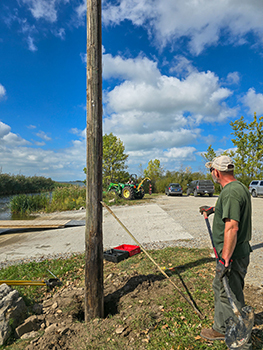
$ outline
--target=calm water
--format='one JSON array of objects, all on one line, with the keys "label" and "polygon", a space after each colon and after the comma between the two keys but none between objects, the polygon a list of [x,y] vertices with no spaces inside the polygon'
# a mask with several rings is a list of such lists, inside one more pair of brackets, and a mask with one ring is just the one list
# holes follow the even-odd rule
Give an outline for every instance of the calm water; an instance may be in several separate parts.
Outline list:
[{"label": "calm water", "polygon": [[0,196],[0,220],[31,220],[35,218],[35,216],[17,215],[12,215],[9,206],[9,204],[11,200],[14,196]]},{"label": "calm water", "polygon": [[12,196],[0,196],[0,220],[10,220],[12,217],[9,207],[10,200],[12,199]]}]

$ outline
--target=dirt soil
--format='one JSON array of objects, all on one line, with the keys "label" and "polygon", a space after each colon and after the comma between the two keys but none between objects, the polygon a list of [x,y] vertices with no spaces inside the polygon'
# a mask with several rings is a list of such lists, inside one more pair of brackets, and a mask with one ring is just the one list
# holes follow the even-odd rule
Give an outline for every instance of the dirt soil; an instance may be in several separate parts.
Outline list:
[{"label": "dirt soil", "polygon": [[[25,336],[31,338],[24,349],[28,350],[89,349],[146,349],[151,337],[151,333],[157,326],[163,322],[163,306],[156,302],[160,296],[175,295],[174,287],[157,274],[149,275],[138,275],[135,271],[134,275],[127,275],[111,273],[105,279],[105,318],[93,320],[87,324],[83,323],[84,315],[84,287],[75,286],[74,283],[64,287],[52,296],[48,292],[43,302],[43,314],[34,317],[38,320],[40,331],[26,334]],[[262,335],[263,319],[262,289],[248,285],[245,289],[245,295],[247,304],[255,308],[255,325],[252,333],[256,344]],[[135,326],[136,318],[143,318],[144,329]],[[212,310],[207,310],[208,317],[212,322]],[[197,341],[205,342],[199,336],[199,331],[196,335]],[[262,349],[258,346],[253,349]],[[206,308],[206,304],[200,306]]]}]

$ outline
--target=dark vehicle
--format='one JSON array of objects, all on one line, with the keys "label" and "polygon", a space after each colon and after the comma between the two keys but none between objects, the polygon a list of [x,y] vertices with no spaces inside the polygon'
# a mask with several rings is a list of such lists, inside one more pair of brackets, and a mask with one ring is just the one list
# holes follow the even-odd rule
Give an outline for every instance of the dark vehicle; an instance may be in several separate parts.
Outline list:
[{"label": "dark vehicle", "polygon": [[190,184],[186,185],[188,186],[187,191],[187,195],[189,195],[192,193],[193,193],[195,197],[199,194],[202,196],[206,194],[207,194],[211,197],[213,196],[214,192],[214,185],[212,181],[210,180],[194,180]]},{"label": "dark vehicle", "polygon": [[182,196],[183,190],[180,184],[176,183],[170,183],[165,189],[165,193],[167,196],[172,195],[178,195]]},{"label": "dark vehicle", "polygon": [[256,197],[260,195],[263,195],[263,181],[261,180],[254,180],[250,183],[249,187],[249,191],[253,197]]}]

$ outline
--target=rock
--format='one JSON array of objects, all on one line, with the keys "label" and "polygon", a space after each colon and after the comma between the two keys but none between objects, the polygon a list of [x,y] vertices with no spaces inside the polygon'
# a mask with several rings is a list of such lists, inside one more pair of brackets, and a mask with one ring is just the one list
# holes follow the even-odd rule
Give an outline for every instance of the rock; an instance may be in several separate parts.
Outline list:
[{"label": "rock", "polygon": [[34,338],[39,336],[39,333],[37,331],[33,331],[28,333],[22,334],[24,335],[20,338],[23,339],[27,339]]},{"label": "rock", "polygon": [[116,334],[120,334],[124,332],[124,331],[127,327],[118,326],[116,330]]},{"label": "rock", "polygon": [[18,337],[22,337],[25,333],[28,333],[34,331],[38,331],[40,328],[40,326],[43,321],[43,320],[38,318],[37,316],[33,315],[26,319],[23,324],[22,324],[16,328],[16,333]]},{"label": "rock", "polygon": [[52,324],[45,329],[45,333],[47,333],[52,332],[57,330],[58,326],[58,324]]},{"label": "rock", "polygon": [[5,284],[1,284],[0,287],[0,345],[4,344],[10,335],[13,328],[17,327],[19,324],[23,322],[27,315],[27,308],[23,300],[19,295],[18,291],[13,289]]},{"label": "rock", "polygon": [[33,314],[40,315],[43,313],[43,306],[40,304],[34,304],[32,308],[32,310]]},{"label": "rock", "polygon": [[54,303],[53,303],[51,307],[52,309],[56,309],[58,307],[58,303],[56,302]]}]

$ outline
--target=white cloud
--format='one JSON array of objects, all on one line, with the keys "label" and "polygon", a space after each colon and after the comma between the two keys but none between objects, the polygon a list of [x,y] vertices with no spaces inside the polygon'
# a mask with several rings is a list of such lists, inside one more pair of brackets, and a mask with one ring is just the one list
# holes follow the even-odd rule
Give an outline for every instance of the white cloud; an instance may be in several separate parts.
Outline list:
[{"label": "white cloud", "polygon": [[174,71],[184,76],[180,79],[173,76],[162,75],[157,66],[157,62],[153,61],[141,56],[134,59],[125,59],[120,56],[113,57],[105,53],[103,57],[104,67],[104,79],[119,79],[119,83],[110,91],[104,91],[105,101],[104,133],[112,132],[122,140],[129,155],[129,164],[133,164],[133,158],[138,160],[138,151],[142,159],[148,156],[148,161],[157,157],[164,162],[168,161],[171,154],[179,160],[188,154],[193,158],[195,148],[188,146],[197,143],[201,136],[202,130],[197,127],[204,122],[210,123],[223,122],[236,115],[236,110],[228,107],[225,100],[232,95],[232,91],[221,86],[219,79],[212,71],[200,72],[192,66],[190,62],[182,57],[175,57]]},{"label": "white cloud", "polygon": [[[175,77],[162,75],[157,67],[157,63],[145,58],[128,59],[124,59],[119,56],[114,58],[110,55],[106,55],[105,63],[104,78],[113,77],[126,80],[118,85],[106,94],[107,107],[116,114],[121,114],[130,112],[142,120],[142,114],[146,114],[146,118],[151,118],[151,123],[160,118],[162,123],[176,119],[178,115],[182,116],[186,112],[191,114],[192,120],[197,116],[203,115],[202,121],[206,120],[215,121],[222,120],[233,115],[234,111],[229,108],[222,102],[227,98],[233,94],[229,89],[221,87],[218,77],[213,73],[209,71],[205,72],[200,72],[193,70],[183,79],[179,79]],[[195,121],[201,122],[199,116]]]},{"label": "white cloud", "polygon": [[77,6],[75,10],[79,19],[81,20],[85,20],[84,19],[86,15],[87,9],[87,5],[85,0],[82,2],[84,3],[82,3],[78,6]]},{"label": "white cloud", "polygon": [[[86,151],[85,140],[82,136],[85,131],[82,131],[80,140],[73,140],[71,147],[65,148],[58,151],[46,150],[39,148],[32,148],[30,142],[11,132],[11,127],[3,122],[0,122],[0,167],[4,173],[9,173],[13,174],[22,173],[25,175],[30,176],[33,174],[49,177],[55,180],[84,179],[85,175],[83,171],[85,164]],[[39,143],[39,147],[43,144]]]},{"label": "white cloud", "polygon": [[166,151],[164,151],[164,156],[166,157],[167,161],[179,160],[183,161],[188,160],[193,160],[194,158],[194,152],[197,150],[193,147],[182,147],[178,148],[174,147],[172,148],[171,148]]},{"label": "white cloud", "polygon": [[57,19],[57,14],[56,5],[61,1],[57,0],[22,0],[23,3],[27,5],[31,13],[35,19],[39,19],[42,18],[50,22],[55,22]]},{"label": "white cloud", "polygon": [[226,83],[231,85],[232,84],[238,84],[240,80],[240,76],[238,72],[232,72],[228,74],[226,79]]},{"label": "white cloud", "polygon": [[130,20],[135,26],[144,26],[152,37],[154,36],[158,45],[165,46],[169,42],[174,42],[180,38],[189,38],[189,48],[192,53],[197,55],[205,49],[205,47],[217,44],[220,38],[225,34],[225,42],[230,42],[239,45],[246,43],[246,34],[253,32],[260,42],[262,42],[263,26],[262,18],[263,12],[263,4],[261,1],[233,0],[176,0],[120,0],[115,4],[105,2],[103,13],[103,18],[106,25],[115,24],[119,24],[126,19]]},{"label": "white cloud", "polygon": [[14,146],[30,144],[30,142],[29,142],[17,135],[11,132],[11,127],[8,125],[2,122],[0,122],[0,144],[2,147],[11,146],[9,145],[16,147]]},{"label": "white cloud", "polygon": [[2,84],[0,84],[0,99],[6,96],[6,90]]},{"label": "white cloud", "polygon": [[157,67],[157,62],[152,61],[147,58],[143,57],[138,57],[134,59],[130,58],[128,59],[124,59],[119,56],[114,57],[109,54],[103,54],[103,78],[108,79],[112,77],[147,83],[154,83],[158,77],[162,76],[161,75]]},{"label": "white cloud", "polygon": [[26,127],[29,129],[36,129],[36,126],[34,125],[30,125]]},{"label": "white cloud", "polygon": [[249,112],[253,115],[255,111],[258,114],[263,114],[263,94],[259,93],[258,94],[256,93],[254,88],[250,88],[247,93],[243,98],[242,100],[244,104],[245,105],[249,108]]},{"label": "white cloud", "polygon": [[54,30],[53,32],[55,36],[60,38],[61,40],[65,40],[66,34],[66,32],[64,28],[59,28],[58,30]]},{"label": "white cloud", "polygon": [[11,127],[6,124],[2,122],[0,122],[0,141],[4,136],[8,135],[11,130]]},{"label": "white cloud", "polygon": [[51,139],[52,138],[48,136],[45,132],[41,131],[39,131],[36,135],[40,138],[46,141],[50,141]]},{"label": "white cloud", "polygon": [[34,43],[34,39],[30,36],[29,35],[27,39],[28,45],[29,50],[33,52],[37,51],[37,48],[35,44]]},{"label": "white cloud", "polygon": [[177,73],[177,75],[182,76],[180,75],[185,76],[191,73],[196,70],[194,66],[192,64],[188,59],[181,55],[176,55],[173,60],[170,64],[170,67],[169,72],[172,73]]}]

